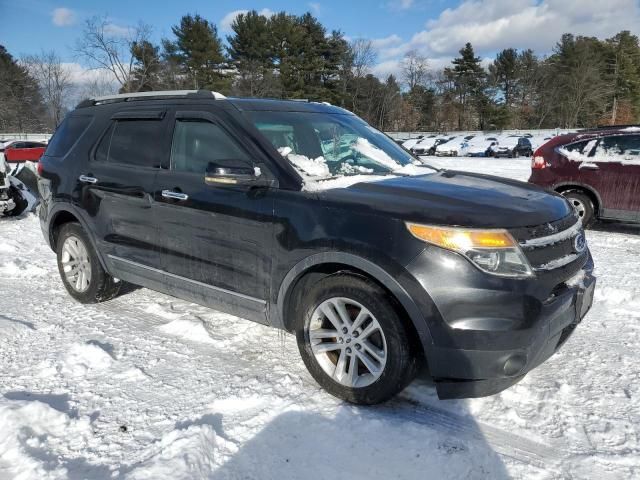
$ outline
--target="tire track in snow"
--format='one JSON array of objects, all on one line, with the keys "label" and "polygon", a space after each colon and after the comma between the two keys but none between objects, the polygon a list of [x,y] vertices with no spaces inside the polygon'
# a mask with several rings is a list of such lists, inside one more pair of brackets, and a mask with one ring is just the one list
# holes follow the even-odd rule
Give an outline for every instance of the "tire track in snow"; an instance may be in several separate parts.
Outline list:
[{"label": "tire track in snow", "polygon": [[463,439],[488,443],[496,453],[523,463],[551,470],[558,471],[557,467],[551,467],[569,455],[558,447],[538,442],[474,420],[470,420],[460,415],[435,407],[406,399],[396,401],[374,408],[388,417],[401,418],[407,421],[420,424]]}]

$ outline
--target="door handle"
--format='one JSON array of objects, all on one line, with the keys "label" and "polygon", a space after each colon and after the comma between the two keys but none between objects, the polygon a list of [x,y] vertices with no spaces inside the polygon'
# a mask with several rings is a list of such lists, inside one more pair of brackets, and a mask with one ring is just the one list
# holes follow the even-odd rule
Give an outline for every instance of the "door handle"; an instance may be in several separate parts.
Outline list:
[{"label": "door handle", "polygon": [[80,182],[94,184],[98,182],[98,179],[90,176],[81,175],[80,174],[79,179]]},{"label": "door handle", "polygon": [[172,199],[184,201],[188,199],[188,195],[180,192],[176,192],[171,190],[162,190],[162,197]]}]

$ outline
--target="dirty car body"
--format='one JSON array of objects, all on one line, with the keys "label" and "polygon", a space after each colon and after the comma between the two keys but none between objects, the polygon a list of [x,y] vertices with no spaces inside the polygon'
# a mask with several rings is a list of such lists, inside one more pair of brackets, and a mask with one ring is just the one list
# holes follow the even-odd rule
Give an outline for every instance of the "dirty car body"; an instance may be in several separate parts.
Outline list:
[{"label": "dirty car body", "polygon": [[[441,399],[490,395],[509,387],[550,356],[566,341],[591,305],[594,285],[593,264],[580,223],[570,205],[561,197],[533,185],[490,176],[426,168],[413,175],[395,174],[334,188],[305,189],[306,178],[281,154],[286,145],[300,145],[307,136],[296,126],[309,115],[345,123],[362,121],[342,109],[319,103],[241,99],[215,99],[196,94],[181,97],[82,105],[69,115],[81,124],[66,149],[49,148],[41,160],[41,223],[45,238],[55,249],[59,228],[67,222],[77,222],[86,230],[104,269],[114,277],[284,330],[294,331],[298,304],[304,301],[304,291],[319,279],[344,271],[376,283],[396,305],[427,363]],[[250,183],[205,183],[204,175],[173,171],[177,125],[184,119],[216,122],[246,153],[251,168],[261,180]],[[420,239],[408,229],[411,225],[486,231],[498,229],[515,242],[513,251],[527,265],[525,274],[504,275],[489,273],[467,255]],[[111,131],[114,121],[154,118],[156,135],[150,156],[155,163],[144,166],[99,162],[101,139]],[[389,139],[388,154],[410,156]],[[336,142],[342,161],[350,155],[344,143]],[[313,141],[314,147],[322,155],[323,141]]]}]

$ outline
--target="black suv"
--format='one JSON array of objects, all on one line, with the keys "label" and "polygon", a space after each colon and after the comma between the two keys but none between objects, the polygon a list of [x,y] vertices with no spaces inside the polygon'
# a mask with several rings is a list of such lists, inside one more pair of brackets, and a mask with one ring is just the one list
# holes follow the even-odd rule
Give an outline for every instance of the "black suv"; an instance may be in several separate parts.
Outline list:
[{"label": "black suv", "polygon": [[351,113],[325,103],[227,98],[208,91],[179,91],[119,95],[83,101],[60,125],[39,165],[42,202],[39,213],[45,237],[57,255],[60,274],[67,291],[80,302],[100,302],[114,297],[125,281],[295,333],[302,358],[313,377],[330,393],[352,402],[368,404],[386,400],[407,386],[425,361],[442,399],[490,395],[513,384],[559,349],[591,306],[594,285],[593,266],[580,221],[566,199],[533,185],[484,175],[433,169]]}]

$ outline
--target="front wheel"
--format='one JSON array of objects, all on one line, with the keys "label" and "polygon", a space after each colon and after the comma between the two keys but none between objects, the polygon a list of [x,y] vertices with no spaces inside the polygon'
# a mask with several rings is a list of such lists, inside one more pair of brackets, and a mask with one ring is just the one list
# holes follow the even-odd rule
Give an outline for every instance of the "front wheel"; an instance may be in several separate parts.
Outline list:
[{"label": "front wheel", "polygon": [[386,292],[375,283],[365,278],[342,274],[335,274],[318,281],[308,292],[296,328],[298,347],[304,363],[315,380],[333,396],[358,404],[376,404],[389,399],[405,388],[414,378],[418,368],[418,358],[404,323]]}]

